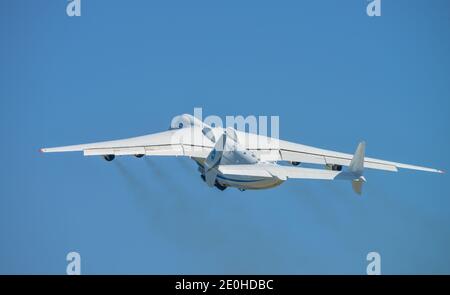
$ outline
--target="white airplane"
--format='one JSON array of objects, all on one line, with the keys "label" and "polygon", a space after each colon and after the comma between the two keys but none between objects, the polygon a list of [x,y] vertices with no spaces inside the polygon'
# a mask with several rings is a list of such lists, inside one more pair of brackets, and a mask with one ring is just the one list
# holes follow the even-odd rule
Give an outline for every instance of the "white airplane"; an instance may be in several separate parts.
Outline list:
[{"label": "white airplane", "polygon": [[[440,170],[365,157],[365,142],[360,142],[354,155],[322,149],[255,134],[238,131],[232,128],[211,127],[188,113],[173,118],[169,131],[125,139],[85,144],[41,149],[42,152],[63,152],[82,151],[85,156],[103,156],[105,160],[112,161],[116,156],[133,155],[139,158],[145,156],[188,156],[196,162],[202,179],[210,186],[223,190],[229,187],[235,187],[242,191],[249,189],[263,189],[277,186],[291,178],[302,179],[347,180],[352,182],[353,190],[360,195],[362,191],[362,185],[366,180],[363,175],[364,168],[383,170],[396,172],[399,168],[417,170],[438,173],[444,173]],[[324,165],[325,169],[294,167],[287,165],[280,165],[279,162],[285,162],[297,166],[302,163]],[[349,166],[345,171],[341,170],[343,166]]]}]

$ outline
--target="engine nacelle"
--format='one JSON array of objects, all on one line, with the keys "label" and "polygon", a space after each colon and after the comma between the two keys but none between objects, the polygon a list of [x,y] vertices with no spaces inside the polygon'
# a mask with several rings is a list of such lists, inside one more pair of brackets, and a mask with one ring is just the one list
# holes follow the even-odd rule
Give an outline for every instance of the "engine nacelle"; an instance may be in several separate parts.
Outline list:
[{"label": "engine nacelle", "polygon": [[326,166],[325,166],[327,170],[338,171],[342,171],[342,165],[334,164],[326,164]]},{"label": "engine nacelle", "polygon": [[106,161],[110,161],[114,160],[115,156],[114,154],[108,154],[110,155],[105,155],[103,156]]}]

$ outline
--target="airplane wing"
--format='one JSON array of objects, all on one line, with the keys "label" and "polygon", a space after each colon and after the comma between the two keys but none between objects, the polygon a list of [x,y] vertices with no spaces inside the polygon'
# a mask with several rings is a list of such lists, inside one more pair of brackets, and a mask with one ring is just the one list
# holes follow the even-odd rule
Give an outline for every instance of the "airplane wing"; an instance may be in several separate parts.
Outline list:
[{"label": "airplane wing", "polygon": [[[276,139],[260,135],[237,132],[240,144],[248,149],[257,152],[260,156],[261,160],[270,161],[286,161],[325,165],[332,165],[349,166],[354,155],[330,150],[322,149],[314,147]],[[388,161],[369,157],[365,157],[364,162],[364,168],[383,170],[396,172],[400,169],[408,169],[439,173],[443,173],[443,171],[437,169]]]},{"label": "airplane wing", "polygon": [[[280,146],[279,151],[281,160],[301,162],[317,164],[334,165],[349,166],[353,157],[352,154],[337,152],[289,142],[285,141],[280,141]],[[443,171],[437,169],[388,161],[368,157],[364,157],[364,168],[383,170],[396,172],[399,168],[404,169],[418,170],[422,171],[438,173],[443,173]]]},{"label": "airplane wing", "polygon": [[182,128],[148,135],[123,139],[76,145],[48,148],[42,148],[41,152],[47,153],[54,152],[73,152],[77,151],[82,152],[85,156],[102,155],[141,155],[164,156],[188,156],[193,157],[206,158],[214,144],[206,138],[194,128]]}]

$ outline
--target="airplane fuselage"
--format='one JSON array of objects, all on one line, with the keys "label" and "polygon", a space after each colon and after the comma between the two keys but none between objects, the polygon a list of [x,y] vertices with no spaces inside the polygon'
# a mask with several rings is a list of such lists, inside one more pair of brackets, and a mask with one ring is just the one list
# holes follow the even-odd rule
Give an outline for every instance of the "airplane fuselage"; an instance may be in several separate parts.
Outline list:
[{"label": "airplane fuselage", "polygon": [[[265,189],[275,187],[284,182],[284,181],[275,176],[269,177],[261,177],[237,175],[224,175],[218,171],[216,182],[215,186],[219,189],[222,190],[228,187],[238,188],[239,190],[256,189]],[[221,164],[225,165],[248,164],[257,164],[260,160],[256,154],[247,150],[232,150],[224,152],[221,160]],[[204,159],[197,158],[193,158],[196,163],[198,164],[202,179],[204,179]]]}]

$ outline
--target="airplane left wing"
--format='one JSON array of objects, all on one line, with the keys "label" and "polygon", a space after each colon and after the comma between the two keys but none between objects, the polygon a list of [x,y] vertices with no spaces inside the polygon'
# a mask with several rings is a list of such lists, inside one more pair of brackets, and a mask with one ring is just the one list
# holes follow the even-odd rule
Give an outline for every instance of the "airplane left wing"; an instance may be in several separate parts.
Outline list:
[{"label": "airplane left wing", "polygon": [[[281,160],[294,161],[317,164],[333,165],[350,166],[353,155],[329,150],[322,149],[280,140],[280,147],[279,149]],[[415,170],[438,173],[443,173],[443,171],[437,169],[420,166],[401,163],[366,157],[365,156],[363,164],[365,168],[397,172],[399,168],[402,169],[408,169]]]},{"label": "airplane left wing", "polygon": [[[272,138],[260,135],[237,132],[239,140],[244,147],[250,150],[257,152],[263,161],[286,161],[324,165],[332,165],[349,166],[354,155],[335,151],[328,150],[291,142]],[[364,158],[364,168],[390,171],[395,172],[399,169],[407,169],[438,173],[443,173],[443,171],[437,169],[388,161],[367,157]]]},{"label": "airplane left wing", "polygon": [[47,153],[54,152],[68,152],[81,151],[85,156],[102,155],[138,155],[161,156],[185,156],[202,158],[206,158],[212,147],[213,143],[206,138],[194,128],[182,128],[148,135],[117,140],[67,146],[48,148],[42,148],[41,152]]}]

